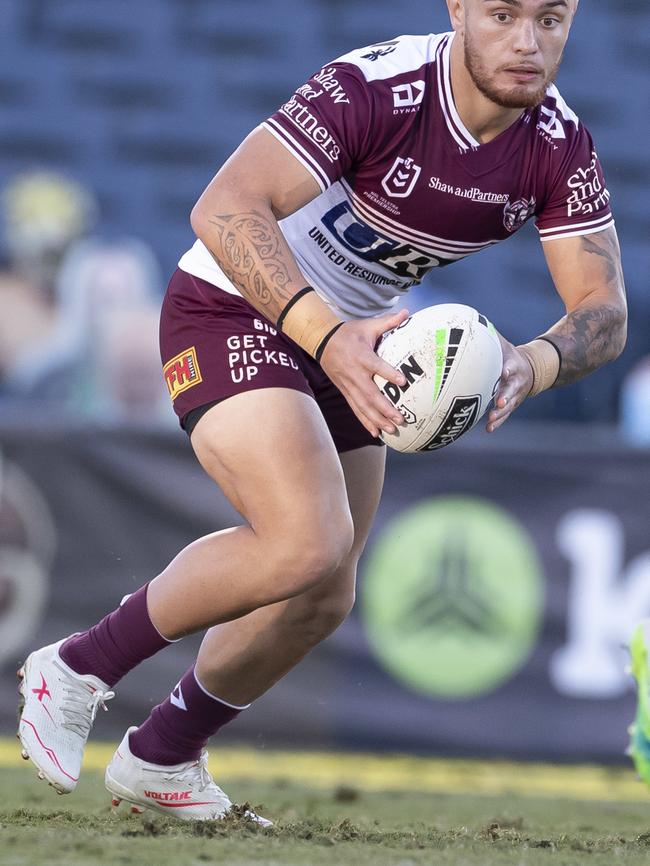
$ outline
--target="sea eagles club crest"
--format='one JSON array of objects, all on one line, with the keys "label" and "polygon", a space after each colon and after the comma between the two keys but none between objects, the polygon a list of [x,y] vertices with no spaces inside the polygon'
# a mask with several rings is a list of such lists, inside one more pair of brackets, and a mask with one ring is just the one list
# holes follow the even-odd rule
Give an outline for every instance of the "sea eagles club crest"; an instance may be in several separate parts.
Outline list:
[{"label": "sea eagles club crest", "polygon": [[399,197],[408,197],[412,191],[421,173],[421,167],[415,164],[412,158],[405,159],[400,157],[396,159],[391,169],[382,181],[382,187],[389,196],[394,198]]},{"label": "sea eagles club crest", "polygon": [[529,201],[524,199],[520,199],[512,203],[508,202],[504,208],[504,226],[510,232],[515,232],[523,225],[534,212],[536,201],[533,196]]}]

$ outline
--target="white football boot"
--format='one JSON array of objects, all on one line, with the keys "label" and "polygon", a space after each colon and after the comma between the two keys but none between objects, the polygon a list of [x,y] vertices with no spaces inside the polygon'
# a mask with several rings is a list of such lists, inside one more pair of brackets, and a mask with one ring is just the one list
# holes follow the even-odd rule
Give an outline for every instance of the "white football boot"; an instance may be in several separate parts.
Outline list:
[{"label": "white football boot", "polygon": [[[230,799],[214,782],[208,768],[208,754],[205,749],[198,760],[170,766],[154,764],[141,760],[131,753],[128,736],[138,728],[130,727],[105,772],[105,786],[113,798],[112,804],[117,807],[122,800],[130,803],[134,812],[139,812],[147,808],[181,820],[192,821],[218,820],[226,817],[233,805]],[[263,827],[272,827],[272,822],[248,811],[244,816]]]},{"label": "white football boot", "polygon": [[61,794],[72,792],[78,782],[85,745],[99,707],[106,709],[105,702],[115,696],[106,683],[94,676],[77,674],[59,657],[59,648],[64,640],[32,652],[18,672],[20,699],[18,735],[22,748],[22,757],[33,761],[38,770],[38,778],[45,779]]}]

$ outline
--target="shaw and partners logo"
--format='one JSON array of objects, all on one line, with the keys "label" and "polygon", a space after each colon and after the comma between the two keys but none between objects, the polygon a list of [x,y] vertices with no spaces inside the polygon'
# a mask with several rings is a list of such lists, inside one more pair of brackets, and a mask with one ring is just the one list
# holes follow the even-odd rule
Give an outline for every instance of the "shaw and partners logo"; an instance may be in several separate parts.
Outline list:
[{"label": "shaw and partners logo", "polygon": [[582,216],[588,216],[598,212],[609,202],[610,194],[599,175],[597,155],[594,150],[589,166],[577,169],[574,174],[569,177],[567,184],[571,192],[567,199],[567,217]]},{"label": "shaw and partners logo", "polygon": [[505,204],[509,203],[509,194],[505,193],[498,193],[482,190],[477,187],[467,188],[445,182],[438,177],[432,176],[429,180],[429,189],[469,200],[476,203],[493,204]]},{"label": "shaw and partners logo", "polygon": [[202,378],[197,358],[196,347],[191,347],[177,355],[165,364],[163,368],[163,375],[173,402],[179,394],[201,382]]},{"label": "shaw and partners logo", "polygon": [[[336,76],[337,71],[336,67],[327,67],[322,69],[319,73],[313,76],[311,80],[296,91],[296,95],[302,96],[306,101],[310,102],[318,98],[327,93],[335,104],[350,104],[350,100],[347,95]],[[315,82],[321,87],[318,90],[311,82]]]},{"label": "shaw and partners logo", "polygon": [[321,72],[314,76],[314,80],[320,84],[323,89],[332,99],[337,104],[349,104],[350,101],[345,91],[335,76],[337,71],[336,67],[326,67]]},{"label": "shaw and partners logo", "polygon": [[367,556],[361,596],[361,612],[368,640],[379,662],[393,677],[412,690],[437,699],[466,699],[486,694],[509,680],[524,666],[536,642],[544,608],[543,575],[536,549],[522,524],[511,514],[490,502],[475,497],[447,496],[425,499],[401,512],[398,517],[386,526]]},{"label": "shaw and partners logo", "polygon": [[293,96],[279,111],[314,142],[325,156],[333,163],[339,159],[341,151],[340,147],[327,128],[323,126],[319,118],[297,101]]}]

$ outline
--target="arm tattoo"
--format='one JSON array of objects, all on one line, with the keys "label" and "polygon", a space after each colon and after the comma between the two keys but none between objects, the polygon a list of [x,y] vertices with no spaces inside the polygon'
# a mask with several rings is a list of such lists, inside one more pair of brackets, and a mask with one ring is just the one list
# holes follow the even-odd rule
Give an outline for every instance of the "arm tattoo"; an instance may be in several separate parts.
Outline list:
[{"label": "arm tattoo", "polygon": [[286,259],[287,253],[283,248],[283,238],[276,221],[256,211],[248,213],[212,216],[208,221],[215,228],[218,241],[218,250],[211,250],[225,274],[242,292],[250,302],[274,322],[287,301],[293,295],[290,286],[293,282]]},{"label": "arm tattoo", "polygon": [[621,345],[619,333],[622,325],[621,309],[617,306],[604,304],[588,308],[578,309],[567,315],[547,333],[557,345],[562,355],[562,366],[556,384],[561,385],[575,381],[592,372],[605,363],[618,355],[615,347]]},{"label": "arm tattoo", "polygon": [[589,254],[598,256],[602,258],[605,266],[605,280],[607,285],[616,287],[617,284],[623,285],[623,277],[618,244],[615,236],[608,231],[590,236],[582,236],[581,241],[582,249]]},{"label": "arm tattoo", "polygon": [[[603,288],[611,290],[613,303],[605,303],[588,300],[563,318],[547,332],[562,354],[562,366],[556,384],[561,385],[575,381],[592,372],[605,363],[616,358],[622,349],[625,341],[626,321],[622,269],[616,235],[608,231],[581,238],[582,248],[586,253],[600,257],[603,261]],[[620,302],[614,300],[618,295]]]}]

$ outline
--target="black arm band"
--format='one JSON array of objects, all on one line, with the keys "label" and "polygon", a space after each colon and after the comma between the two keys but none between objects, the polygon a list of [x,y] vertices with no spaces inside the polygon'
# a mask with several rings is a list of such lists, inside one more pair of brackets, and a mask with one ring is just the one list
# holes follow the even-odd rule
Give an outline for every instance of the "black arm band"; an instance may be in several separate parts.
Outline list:
[{"label": "black arm band", "polygon": [[314,290],[310,285],[298,291],[294,296],[292,296],[278,317],[276,324],[277,329],[281,331],[285,319],[288,313],[299,300],[307,294],[314,291]]},{"label": "black arm band", "polygon": [[553,340],[546,336],[539,336],[534,339],[542,340],[550,344],[555,350],[558,356],[559,362],[558,377],[556,377],[556,382],[559,377],[562,366],[563,361],[562,354],[559,348]]},{"label": "black arm band", "polygon": [[326,334],[319,344],[316,350],[315,355],[315,359],[319,364],[325,348],[330,340],[338,330],[346,322],[339,322]]}]

